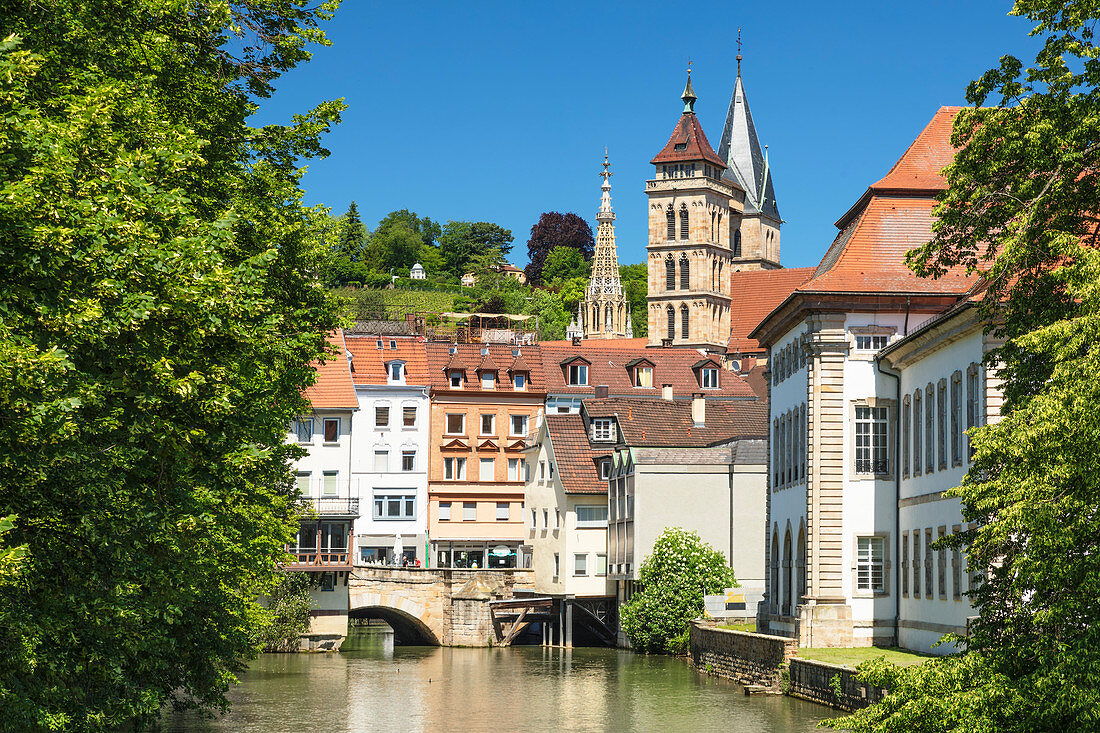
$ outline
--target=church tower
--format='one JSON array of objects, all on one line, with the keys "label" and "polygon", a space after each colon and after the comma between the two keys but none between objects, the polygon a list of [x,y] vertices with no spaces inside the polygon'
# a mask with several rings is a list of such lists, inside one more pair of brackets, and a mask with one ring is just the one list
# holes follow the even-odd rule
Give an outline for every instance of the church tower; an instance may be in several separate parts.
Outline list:
[{"label": "church tower", "polygon": [[630,310],[619,276],[614,229],[615,215],[611,209],[610,176],[608,157],[606,150],[601,177],[603,178],[601,204],[596,216],[598,223],[590,282],[586,289],[584,300],[578,307],[578,321],[585,338],[632,338]]},{"label": "church tower", "polygon": [[732,232],[731,246],[734,271],[780,268],[780,227],[782,222],[776,201],[766,148],[762,151],[750,111],[741,76],[740,37],[738,38],[737,75],[720,142],[718,154],[725,164],[723,178],[745,191],[744,214],[740,228]]},{"label": "church tower", "polygon": [[648,332],[650,345],[666,344],[704,348],[724,352],[730,335],[730,295],[728,285],[732,261],[731,236],[740,229],[745,193],[738,184],[722,177],[727,164],[711,147],[694,112],[695,97],[689,70],[687,83],[682,97],[684,108],[667,144],[651,161],[655,168],[655,178],[646,182],[649,210],[649,240],[647,248],[648,290]]}]

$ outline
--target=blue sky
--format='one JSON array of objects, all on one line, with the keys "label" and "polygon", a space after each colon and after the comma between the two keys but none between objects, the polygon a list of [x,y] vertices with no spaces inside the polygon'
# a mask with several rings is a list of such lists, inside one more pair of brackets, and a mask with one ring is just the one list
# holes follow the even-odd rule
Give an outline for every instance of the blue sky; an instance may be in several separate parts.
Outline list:
[{"label": "blue sky", "polygon": [[964,104],[964,87],[1007,52],[1031,60],[1037,47],[1027,20],[1006,16],[1012,3],[965,0],[923,2],[597,3],[457,3],[346,1],[326,30],[334,46],[317,49],[313,60],[280,79],[275,97],[264,101],[256,122],[283,122],[323,100],[344,97],[349,107],[340,126],[325,140],[333,155],[310,163],[304,181],[307,203],[328,205],[338,215],[355,199],[368,227],[392,210],[406,208],[437,220],[489,220],[511,229],[516,240],[510,260],[525,265],[528,233],[542,211],[574,211],[595,226],[604,145],[609,148],[620,263],[644,262],[647,228],[644,181],[654,173],[648,162],[663,146],[679,116],[687,61],[692,61],[697,113],[715,149],[734,83],[737,28],[743,28],[743,78],[759,136],[768,149],[782,217],[782,261],[788,267],[815,265],[835,235],[834,223],[872,182],[884,174],[941,105]]}]

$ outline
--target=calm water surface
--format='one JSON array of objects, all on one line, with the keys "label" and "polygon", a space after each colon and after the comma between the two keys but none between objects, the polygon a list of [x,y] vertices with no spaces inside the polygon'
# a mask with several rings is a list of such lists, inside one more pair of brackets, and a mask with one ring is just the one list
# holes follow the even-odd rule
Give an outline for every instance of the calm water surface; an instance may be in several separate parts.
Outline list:
[{"label": "calm water surface", "polygon": [[211,721],[189,713],[166,719],[167,730],[181,732],[235,731],[269,733],[315,731],[628,731],[697,732],[734,730],[749,732],[810,731],[831,711],[810,703],[778,696],[745,697],[738,685],[698,674],[681,660],[643,656],[615,650],[578,648],[569,651],[536,647],[477,649],[393,646],[393,635],[373,629],[355,629],[339,654],[263,654],[242,677],[242,683],[231,691],[232,713]]}]

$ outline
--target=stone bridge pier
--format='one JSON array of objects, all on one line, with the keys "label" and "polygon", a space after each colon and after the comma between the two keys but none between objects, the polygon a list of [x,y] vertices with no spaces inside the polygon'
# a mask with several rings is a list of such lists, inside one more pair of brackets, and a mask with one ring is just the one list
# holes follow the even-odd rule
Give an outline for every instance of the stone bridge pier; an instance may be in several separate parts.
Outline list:
[{"label": "stone bridge pier", "polygon": [[533,591],[533,571],[524,569],[492,570],[395,568],[366,566],[356,566],[348,581],[348,611],[351,618],[380,618],[394,629],[396,642],[405,644],[459,646],[491,646],[494,636],[489,601],[514,598],[515,591]]}]

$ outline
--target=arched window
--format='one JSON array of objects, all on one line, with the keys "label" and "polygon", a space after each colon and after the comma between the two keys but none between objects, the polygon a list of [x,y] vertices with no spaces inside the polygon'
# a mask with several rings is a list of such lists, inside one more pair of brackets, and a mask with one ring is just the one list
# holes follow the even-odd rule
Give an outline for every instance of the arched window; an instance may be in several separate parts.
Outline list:
[{"label": "arched window", "polygon": [[796,586],[795,604],[798,604],[806,593],[806,536],[804,528],[800,522],[796,560],[797,581]]},{"label": "arched window", "polygon": [[716,277],[717,271],[717,261],[712,259],[711,285],[711,291],[717,290],[717,281]]},{"label": "arched window", "polygon": [[681,204],[680,215],[680,239],[685,240],[689,238],[689,225],[688,212],[686,204]]},{"label": "arched window", "polygon": [[690,331],[690,317],[688,307],[685,305],[681,305],[681,339],[688,339]]},{"label": "arched window", "polygon": [[782,615],[786,616],[790,616],[792,612],[791,598],[792,594],[792,541],[789,527],[785,533],[783,548],[782,591],[783,589]]},{"label": "arched window", "polygon": [[722,236],[721,238],[722,226],[722,215],[720,212],[717,216],[717,233],[714,240],[716,243],[721,244]]},{"label": "arched window", "polygon": [[734,231],[733,244],[733,257],[742,257],[742,240],[740,227]]},{"label": "arched window", "polygon": [[671,305],[667,307],[667,339],[675,339],[675,313],[673,308]]},{"label": "arched window", "polygon": [[690,267],[686,255],[681,255],[680,260],[680,289],[685,290],[690,289]]},{"label": "arched window", "polygon": [[667,208],[666,216],[667,222],[667,239],[671,240],[675,239],[675,218],[672,205],[670,204]]},{"label": "arched window", "polygon": [[592,319],[590,323],[590,327],[593,331],[597,330],[599,322],[599,314],[598,305],[593,305]]},{"label": "arched window", "polygon": [[716,240],[716,212],[712,211],[711,214],[711,237],[712,241]]},{"label": "arched window", "polygon": [[718,262],[718,288],[719,292],[724,292],[724,286],[722,278],[722,270],[723,264],[720,259]]},{"label": "arched window", "polygon": [[605,331],[613,331],[613,310],[611,305],[607,305],[605,308]]},{"label": "arched window", "polygon": [[666,267],[666,290],[675,290],[675,283],[676,269],[674,261],[671,254],[666,257],[665,265]]},{"label": "arched window", "polygon": [[771,549],[770,578],[771,582],[770,593],[770,604],[775,614],[778,615],[780,607],[780,556],[779,539],[777,529],[773,529],[771,541]]}]

